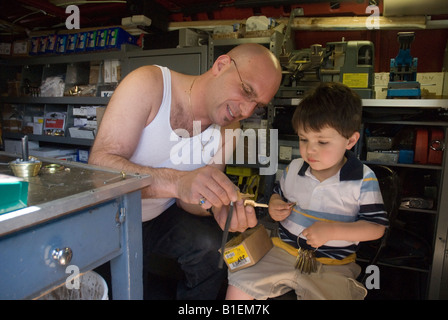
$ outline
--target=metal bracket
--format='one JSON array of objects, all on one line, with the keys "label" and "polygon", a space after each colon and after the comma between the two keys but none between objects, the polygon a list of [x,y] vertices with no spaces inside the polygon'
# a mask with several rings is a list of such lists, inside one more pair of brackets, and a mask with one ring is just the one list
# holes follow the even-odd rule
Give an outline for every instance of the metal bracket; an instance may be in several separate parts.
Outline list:
[{"label": "metal bracket", "polygon": [[117,212],[115,220],[116,220],[117,227],[118,227],[125,222],[126,218],[126,208],[120,208]]}]

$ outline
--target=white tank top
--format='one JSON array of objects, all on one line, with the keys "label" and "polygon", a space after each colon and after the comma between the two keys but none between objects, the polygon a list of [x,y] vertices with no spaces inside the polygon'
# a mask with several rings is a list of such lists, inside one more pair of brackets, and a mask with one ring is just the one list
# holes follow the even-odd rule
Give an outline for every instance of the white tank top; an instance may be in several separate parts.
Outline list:
[{"label": "white tank top", "polygon": [[[158,66],[162,70],[163,78],[163,96],[159,111],[151,123],[144,128],[139,142],[133,154],[130,159],[131,162],[144,166],[148,166],[156,168],[170,168],[185,171],[190,171],[204,166],[209,163],[221,146],[220,126],[216,125],[212,125],[205,130],[202,134],[195,134],[192,138],[185,130],[173,131],[170,124],[171,98],[171,74],[168,68]],[[147,221],[152,219],[159,215],[175,202],[175,198],[161,198],[157,199],[142,199],[142,221]],[[197,122],[197,132],[200,133],[200,126]]]}]

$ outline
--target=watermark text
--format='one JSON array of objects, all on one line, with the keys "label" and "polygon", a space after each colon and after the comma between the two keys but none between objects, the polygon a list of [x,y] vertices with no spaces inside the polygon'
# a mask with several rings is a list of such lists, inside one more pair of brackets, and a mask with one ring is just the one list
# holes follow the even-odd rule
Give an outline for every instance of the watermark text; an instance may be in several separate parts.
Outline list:
[{"label": "watermark text", "polygon": [[66,7],[65,13],[70,14],[67,18],[65,22],[66,28],[70,30],[73,29],[80,29],[80,11],[78,6],[74,5],[70,5]]}]

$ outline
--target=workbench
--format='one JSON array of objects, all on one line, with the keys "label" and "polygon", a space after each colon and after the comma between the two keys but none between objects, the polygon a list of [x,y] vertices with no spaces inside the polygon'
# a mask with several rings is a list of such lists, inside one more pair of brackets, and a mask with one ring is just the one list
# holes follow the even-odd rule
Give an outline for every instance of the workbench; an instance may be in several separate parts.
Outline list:
[{"label": "workbench", "polygon": [[[43,163],[39,175],[25,179],[29,184],[29,190],[27,207],[0,215],[0,299],[35,299],[57,287],[65,284],[68,277],[73,276],[71,267],[75,266],[81,274],[110,261],[113,299],[143,299],[142,272],[141,195],[140,190],[151,183],[151,177],[144,175],[125,175],[113,170],[75,162],[40,158]],[[0,174],[14,175],[6,163],[15,160],[17,156],[0,152]]]}]

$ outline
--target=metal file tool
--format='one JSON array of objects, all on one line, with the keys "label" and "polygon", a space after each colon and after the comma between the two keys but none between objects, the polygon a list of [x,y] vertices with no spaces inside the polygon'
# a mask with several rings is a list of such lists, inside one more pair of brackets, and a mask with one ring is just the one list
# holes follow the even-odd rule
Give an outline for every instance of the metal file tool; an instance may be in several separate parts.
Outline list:
[{"label": "metal file tool", "polygon": [[222,258],[219,261],[218,267],[221,269],[223,268],[224,257],[225,245],[226,245],[229,231],[231,219],[232,219],[233,211],[234,207],[233,206],[233,202],[231,202],[230,205],[229,213],[228,214],[225,225],[222,238],[221,251]]}]

